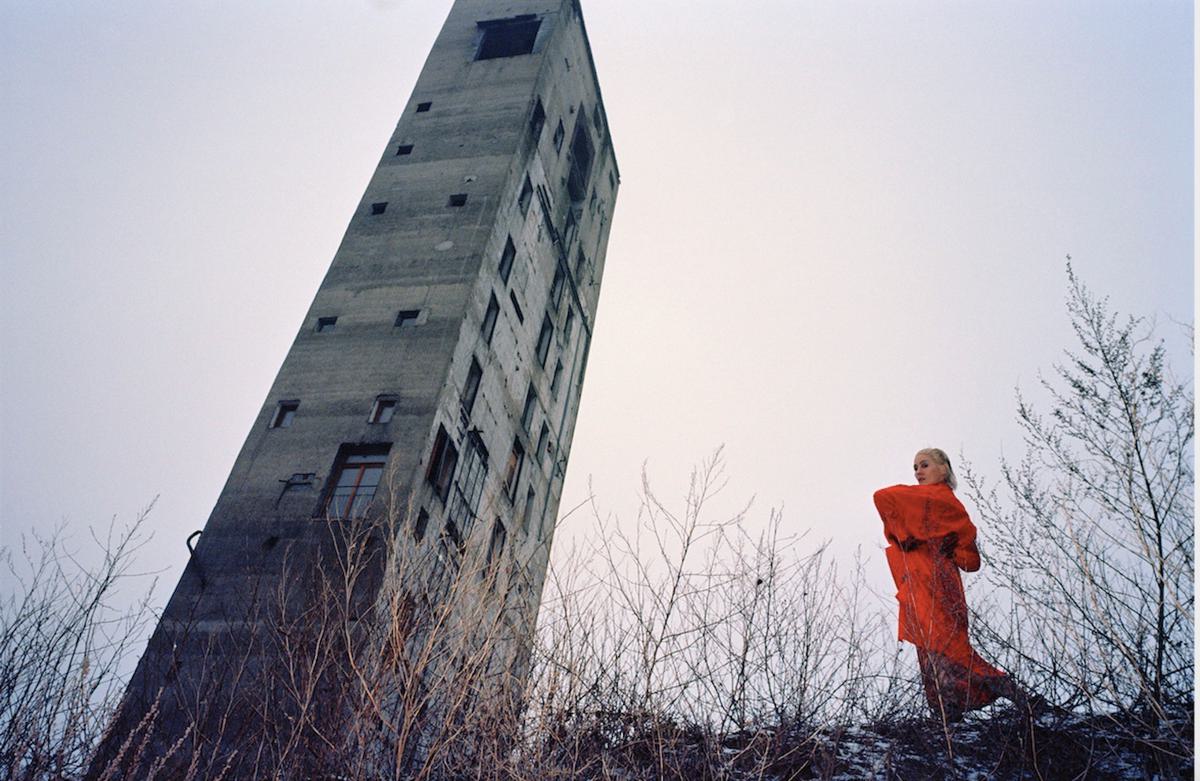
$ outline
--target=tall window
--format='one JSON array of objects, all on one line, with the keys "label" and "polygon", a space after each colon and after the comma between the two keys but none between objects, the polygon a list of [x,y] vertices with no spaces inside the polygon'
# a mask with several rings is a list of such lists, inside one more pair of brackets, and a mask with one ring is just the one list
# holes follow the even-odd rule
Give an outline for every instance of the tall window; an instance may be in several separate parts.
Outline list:
[{"label": "tall window", "polygon": [[386,463],[389,445],[375,446],[362,446],[342,445],[332,475],[332,488],[326,500],[325,511],[328,517],[340,519],[361,518],[366,512],[382,479]]},{"label": "tall window", "polygon": [[574,319],[575,317],[573,308],[568,307],[568,310],[564,326],[564,331],[563,335],[564,341],[569,341],[573,330]]},{"label": "tall window", "polygon": [[533,193],[533,189],[531,181],[528,175],[526,175],[523,186],[518,199],[518,206],[520,211],[523,216],[527,215],[532,198]]},{"label": "tall window", "polygon": [[464,417],[469,417],[477,397],[482,375],[482,368],[476,359],[472,356],[471,365],[464,386],[461,402],[461,409]]},{"label": "tall window", "polygon": [[549,295],[551,302],[552,310],[557,311],[561,305],[565,287],[565,276],[562,267],[558,265],[554,275]]},{"label": "tall window", "polygon": [[510,236],[508,237],[499,263],[498,272],[502,280],[507,284],[511,272],[515,255],[515,246]]},{"label": "tall window", "polygon": [[522,426],[526,431],[529,431],[537,404],[537,397],[535,389],[531,382],[528,386],[524,402],[521,420]]},{"label": "tall window", "polygon": [[506,494],[510,500],[515,500],[525,457],[525,451],[519,440],[515,438],[506,469],[505,486]]},{"label": "tall window", "polygon": [[493,292],[490,297],[489,303],[482,322],[481,329],[481,334],[485,343],[490,344],[493,336],[499,312],[499,304]]},{"label": "tall window", "polygon": [[570,158],[568,180],[568,191],[572,200],[576,202],[583,201],[586,197],[593,159],[593,148],[591,140],[584,122],[577,122],[574,135],[570,147]]},{"label": "tall window", "polygon": [[486,559],[486,567],[494,575],[496,566],[503,551],[504,546],[506,542],[507,534],[505,527],[500,518],[496,518],[494,522],[487,552]]},{"label": "tall window", "polygon": [[443,426],[439,425],[439,429],[434,444],[426,474],[426,480],[434,489],[436,495],[445,503],[448,496],[458,458],[458,451]]},{"label": "tall window", "polygon": [[549,315],[545,315],[541,330],[536,347],[536,352],[539,365],[543,368],[545,367],[553,332],[553,324],[550,319]]},{"label": "tall window", "polygon": [[368,423],[381,424],[390,422],[394,415],[398,404],[398,398],[393,395],[380,395],[375,400],[368,418]]},{"label": "tall window", "polygon": [[529,136],[532,143],[535,148],[540,140],[540,136],[545,123],[545,113],[543,105],[539,97],[536,101],[530,120],[529,129]]}]

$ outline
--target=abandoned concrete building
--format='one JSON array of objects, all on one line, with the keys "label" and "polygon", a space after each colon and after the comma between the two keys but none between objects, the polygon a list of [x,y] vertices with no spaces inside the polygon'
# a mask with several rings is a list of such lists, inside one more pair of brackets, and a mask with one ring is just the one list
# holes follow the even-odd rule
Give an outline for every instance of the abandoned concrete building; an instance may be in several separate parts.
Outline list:
[{"label": "abandoned concrete building", "polygon": [[[619,175],[578,0],[455,0],[348,228],[202,532],[188,540],[193,554],[163,614],[91,770],[96,778],[108,767],[216,768],[227,778],[254,777],[263,769],[263,751],[285,751],[291,723],[320,716],[350,722],[361,712],[339,685],[375,663],[378,687],[364,696],[394,719],[402,709],[446,718],[448,695],[467,664],[495,679],[471,692],[510,696],[524,678],[587,363]],[[362,641],[352,675],[334,663],[311,663],[303,675],[292,669],[298,656],[327,653],[350,634]],[[431,623],[471,637],[448,652]],[[434,738],[424,733],[411,747],[379,749],[420,756]],[[329,622],[355,627],[339,641]]]}]

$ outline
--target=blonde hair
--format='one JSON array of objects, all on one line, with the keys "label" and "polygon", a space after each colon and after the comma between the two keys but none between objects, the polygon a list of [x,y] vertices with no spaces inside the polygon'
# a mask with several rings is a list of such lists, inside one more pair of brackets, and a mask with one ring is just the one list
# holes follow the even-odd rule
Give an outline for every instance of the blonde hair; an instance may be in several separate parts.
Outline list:
[{"label": "blonde hair", "polygon": [[934,462],[945,467],[947,473],[944,481],[952,490],[956,490],[958,482],[949,458],[945,452],[939,448],[926,448],[918,451],[917,456],[925,455],[929,456]]}]

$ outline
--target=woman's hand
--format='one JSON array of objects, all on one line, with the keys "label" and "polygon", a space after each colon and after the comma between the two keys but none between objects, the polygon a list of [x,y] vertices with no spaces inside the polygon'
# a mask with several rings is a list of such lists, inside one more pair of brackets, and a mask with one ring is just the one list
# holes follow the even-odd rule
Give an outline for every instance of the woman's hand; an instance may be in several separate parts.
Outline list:
[{"label": "woman's hand", "polygon": [[939,548],[941,553],[948,558],[953,558],[958,544],[958,533],[952,532],[942,538]]}]

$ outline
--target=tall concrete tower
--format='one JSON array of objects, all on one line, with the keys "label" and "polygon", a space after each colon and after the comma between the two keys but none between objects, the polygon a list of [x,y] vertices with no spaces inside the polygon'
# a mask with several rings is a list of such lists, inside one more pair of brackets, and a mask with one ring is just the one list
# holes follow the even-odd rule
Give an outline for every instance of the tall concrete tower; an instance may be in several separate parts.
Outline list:
[{"label": "tall concrete tower", "polygon": [[[256,775],[251,743],[285,743],[284,726],[255,723],[308,717],[296,700],[317,711],[337,711],[324,701],[338,676],[311,673],[307,695],[291,670],[274,677],[287,683],[238,703],[238,695],[289,662],[287,653],[312,646],[327,627],[302,621],[349,580],[353,615],[341,618],[370,638],[393,637],[393,667],[410,669],[420,648],[434,646],[429,621],[472,627],[493,621],[491,668],[510,671],[498,693],[523,678],[591,342],[619,175],[578,0],[456,0],[352,220],[129,686],[118,718],[93,767],[93,775],[113,760],[144,769],[163,756],[176,771],[194,761],[229,778]],[[461,650],[425,671],[422,713],[438,711],[439,693],[471,655]],[[474,565],[473,614],[437,612],[452,595],[454,577]],[[382,695],[398,709],[413,687],[403,682]]]}]

